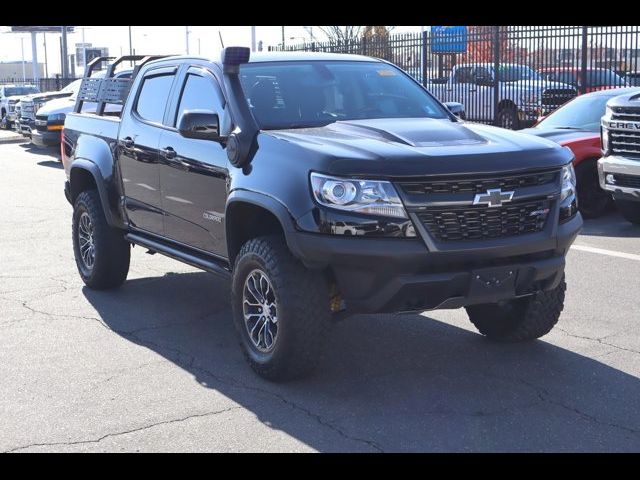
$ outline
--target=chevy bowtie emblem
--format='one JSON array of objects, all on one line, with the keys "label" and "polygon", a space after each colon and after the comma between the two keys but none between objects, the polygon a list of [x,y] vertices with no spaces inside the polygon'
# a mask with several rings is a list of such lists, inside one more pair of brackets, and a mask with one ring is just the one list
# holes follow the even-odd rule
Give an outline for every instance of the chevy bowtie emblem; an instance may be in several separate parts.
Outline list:
[{"label": "chevy bowtie emblem", "polygon": [[486,193],[480,194],[476,194],[472,205],[478,205],[485,204],[491,207],[497,207],[502,206],[503,202],[508,202],[512,200],[514,193],[513,191],[503,192],[499,189],[489,189]]}]

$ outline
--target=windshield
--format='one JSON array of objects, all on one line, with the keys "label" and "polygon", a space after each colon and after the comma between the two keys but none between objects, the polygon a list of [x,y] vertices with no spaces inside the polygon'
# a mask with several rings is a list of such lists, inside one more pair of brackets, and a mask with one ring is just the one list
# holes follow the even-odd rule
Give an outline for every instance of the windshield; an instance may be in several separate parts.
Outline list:
[{"label": "windshield", "polygon": [[59,92],[63,93],[76,93],[79,89],[82,79],[79,79],[74,81],[65,87]]},{"label": "windshield", "polygon": [[601,118],[605,113],[606,101],[617,95],[603,95],[579,96],[568,103],[551,114],[538,124],[536,128],[570,128],[590,131],[595,132],[599,131]]},{"label": "windshield", "polygon": [[540,80],[541,78],[538,73],[529,67],[520,65],[505,65],[499,67],[498,74],[498,80],[502,82],[511,82],[525,80]]},{"label": "windshield", "polygon": [[421,87],[398,69],[390,65],[378,62],[328,61],[293,61],[280,62],[249,63],[241,66],[241,82],[251,109],[261,129],[281,129],[323,126],[341,120],[396,118],[431,118],[446,119],[450,118],[443,107]]},{"label": "windshield", "polygon": [[38,88],[33,86],[25,86],[23,87],[7,87],[5,90],[5,95],[8,96],[21,95],[25,95],[37,93],[40,93]]}]

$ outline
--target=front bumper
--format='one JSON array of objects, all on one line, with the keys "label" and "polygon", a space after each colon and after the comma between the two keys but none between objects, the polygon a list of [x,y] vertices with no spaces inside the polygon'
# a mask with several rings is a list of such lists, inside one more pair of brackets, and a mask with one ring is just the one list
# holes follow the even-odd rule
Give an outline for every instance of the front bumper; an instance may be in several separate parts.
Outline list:
[{"label": "front bumper", "polygon": [[39,147],[59,146],[61,141],[61,131],[50,131],[42,132],[36,129],[34,129],[31,136],[31,140],[33,144]]},{"label": "front bumper", "polygon": [[611,184],[606,182],[606,174],[620,174],[640,177],[640,159],[635,160],[620,156],[614,155],[609,155],[598,160],[598,166],[599,180],[601,188],[612,193],[615,199],[635,201],[640,202],[640,188],[624,187]]},{"label": "front bumper", "polygon": [[24,117],[18,120],[15,125],[16,131],[26,137],[31,137],[32,133],[35,129],[35,121]]},{"label": "front bumper", "polygon": [[287,236],[287,241],[293,253],[311,268],[330,268],[347,310],[353,313],[368,313],[418,311],[441,308],[456,308],[474,304],[491,303],[554,288],[563,276],[566,254],[583,224],[579,212],[574,218],[558,226],[554,236],[526,235],[516,238],[508,245],[499,245],[488,248],[475,245],[470,241],[464,250],[432,252],[421,238],[368,238],[293,232]]}]

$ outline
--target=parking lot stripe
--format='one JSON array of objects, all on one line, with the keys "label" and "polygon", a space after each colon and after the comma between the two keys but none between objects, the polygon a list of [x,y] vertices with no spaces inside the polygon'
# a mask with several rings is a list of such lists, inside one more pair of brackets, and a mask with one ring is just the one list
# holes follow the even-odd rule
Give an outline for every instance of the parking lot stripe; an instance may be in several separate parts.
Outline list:
[{"label": "parking lot stripe", "polygon": [[583,251],[593,253],[610,256],[628,259],[633,260],[640,261],[640,255],[610,250],[574,244],[571,249]]}]

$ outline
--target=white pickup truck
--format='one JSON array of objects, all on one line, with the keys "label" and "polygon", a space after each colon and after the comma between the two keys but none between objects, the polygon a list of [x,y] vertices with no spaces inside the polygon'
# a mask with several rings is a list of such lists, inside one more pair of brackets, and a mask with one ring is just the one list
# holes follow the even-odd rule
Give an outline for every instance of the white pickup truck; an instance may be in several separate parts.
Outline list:
[{"label": "white pickup truck", "polygon": [[[468,63],[458,65],[453,68],[448,79],[433,80],[426,86],[441,102],[459,102],[465,105],[466,118],[471,121],[492,121],[504,128],[517,129],[529,126],[540,116],[547,115],[567,101],[577,96],[578,92],[574,87],[563,83],[546,80],[538,73],[526,65],[501,63],[496,76],[494,63]],[[497,77],[498,96],[497,111],[495,111],[494,95]]]}]

